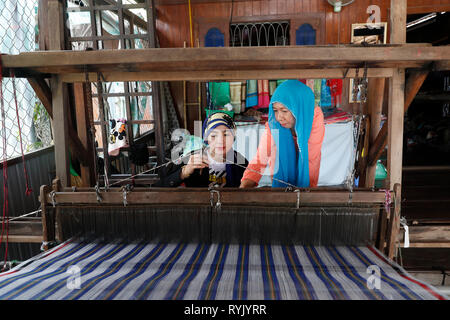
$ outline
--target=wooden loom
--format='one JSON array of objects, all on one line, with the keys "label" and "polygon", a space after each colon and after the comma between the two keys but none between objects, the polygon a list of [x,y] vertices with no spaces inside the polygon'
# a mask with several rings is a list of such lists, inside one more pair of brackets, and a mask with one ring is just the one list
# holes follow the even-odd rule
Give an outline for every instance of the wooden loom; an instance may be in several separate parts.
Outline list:
[{"label": "wooden loom", "polygon": [[[63,84],[85,81],[85,70],[90,81],[96,81],[101,71],[106,81],[160,81],[183,80],[201,81],[212,80],[234,80],[280,78],[285,79],[308,78],[353,78],[366,62],[369,69],[367,76],[372,80],[389,77],[390,93],[388,123],[379,134],[369,153],[369,164],[376,163],[377,156],[388,143],[389,192],[395,204],[389,217],[385,210],[380,216],[377,238],[377,247],[385,250],[391,258],[395,255],[395,245],[400,226],[400,216],[403,120],[403,113],[407,106],[403,96],[414,96],[420,79],[432,68],[436,70],[450,70],[450,47],[433,47],[423,44],[406,45],[406,1],[391,1],[391,44],[366,47],[354,45],[257,48],[165,48],[137,50],[108,50],[85,52],[61,51],[61,30],[56,27],[51,37],[54,51],[24,53],[17,55],[4,55],[3,60],[5,78],[13,71],[16,76],[29,78],[42,101],[46,101],[52,109],[55,133],[56,172],[64,187],[68,187],[68,141],[73,139],[69,131],[67,121],[68,108],[64,99]],[[219,190],[222,206],[250,204],[254,206],[281,205],[292,204],[293,208],[316,203],[333,203],[344,207],[360,203],[379,205],[385,203],[386,195],[385,191],[356,190],[352,192],[337,190],[318,190],[300,190],[300,201],[297,193],[272,190],[239,190]],[[53,241],[59,230],[53,226],[61,218],[57,208],[52,214],[46,208],[70,205],[95,206],[103,205],[124,206],[123,189],[113,187],[107,192],[101,192],[101,205],[97,199],[97,194],[94,189],[79,190],[75,192],[65,188],[44,186],[41,190],[43,242]],[[210,205],[211,192],[207,190],[179,190],[135,189],[126,196],[127,205],[164,205],[178,203],[197,205]],[[417,76],[405,85],[405,68],[415,68]],[[51,79],[51,90],[43,79]]]}]

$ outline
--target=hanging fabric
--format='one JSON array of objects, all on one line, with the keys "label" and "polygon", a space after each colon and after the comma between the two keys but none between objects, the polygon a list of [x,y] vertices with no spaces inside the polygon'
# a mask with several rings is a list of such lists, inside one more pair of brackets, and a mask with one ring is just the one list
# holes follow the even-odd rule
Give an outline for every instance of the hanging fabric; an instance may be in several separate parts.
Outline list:
[{"label": "hanging fabric", "polygon": [[124,119],[111,119],[110,122],[111,128],[108,147],[108,154],[112,156],[117,156],[122,148],[128,147],[127,137],[126,132],[126,125],[127,121]]},{"label": "hanging fabric", "polygon": [[237,114],[241,112],[241,87],[242,83],[240,82],[231,82],[230,85],[230,93],[231,103],[233,106],[234,113]]},{"label": "hanging fabric", "polygon": [[308,79],[306,80],[306,84],[314,93],[314,88],[315,80],[313,79]]},{"label": "hanging fabric", "polygon": [[209,84],[209,88],[213,107],[222,107],[227,104],[231,102],[230,93],[230,86],[229,82],[210,82]]},{"label": "hanging fabric", "polygon": [[258,105],[258,95],[257,80],[247,80],[247,84],[246,101],[246,108],[250,108]]},{"label": "hanging fabric", "polygon": [[321,93],[322,79],[314,79],[314,90],[313,90],[315,98],[315,104],[316,106],[320,106]]},{"label": "hanging fabric", "polygon": [[272,96],[275,91],[277,87],[277,81],[275,80],[270,80],[269,83],[269,93],[270,97]]},{"label": "hanging fabric", "polygon": [[330,79],[326,81],[328,82],[327,83],[330,88],[331,96],[331,102],[332,106],[336,107],[340,107],[342,99],[342,91],[343,83],[342,79]]},{"label": "hanging fabric", "polygon": [[328,110],[331,106],[331,94],[330,89],[327,84],[327,80],[322,78],[321,83],[320,106],[324,112],[325,111]]},{"label": "hanging fabric", "polygon": [[270,98],[269,97],[269,81],[267,80],[258,80],[258,109],[267,108],[269,107]]}]

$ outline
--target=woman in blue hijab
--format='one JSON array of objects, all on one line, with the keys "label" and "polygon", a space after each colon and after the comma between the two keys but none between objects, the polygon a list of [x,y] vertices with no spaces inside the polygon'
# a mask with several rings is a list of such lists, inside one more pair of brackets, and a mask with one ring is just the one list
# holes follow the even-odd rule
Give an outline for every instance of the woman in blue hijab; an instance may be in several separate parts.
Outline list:
[{"label": "woman in blue hijab", "polygon": [[241,188],[256,187],[267,166],[271,168],[272,187],[284,187],[292,185],[299,187],[317,187],[320,166],[321,148],[325,130],[322,109],[314,104],[314,94],[310,88],[298,80],[289,80],[282,83],[275,91],[271,99],[269,107],[269,118],[256,155],[247,168],[241,181]]}]

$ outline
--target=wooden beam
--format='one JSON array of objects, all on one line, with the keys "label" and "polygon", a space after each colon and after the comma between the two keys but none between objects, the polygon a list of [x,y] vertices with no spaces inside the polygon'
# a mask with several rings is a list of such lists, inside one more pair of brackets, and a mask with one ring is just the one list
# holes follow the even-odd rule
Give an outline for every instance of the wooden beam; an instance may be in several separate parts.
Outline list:
[{"label": "wooden beam", "polygon": [[81,168],[81,175],[83,183],[83,186],[87,187],[93,185],[94,181],[93,179],[95,175],[94,170],[94,159],[92,143],[92,138],[90,135],[88,127],[89,127],[89,117],[87,107],[87,96],[89,96],[86,91],[91,89],[84,83],[76,83],[73,85],[74,95],[74,99],[76,112],[76,116],[77,126],[80,143],[86,151],[86,162],[82,163]]},{"label": "wooden beam", "polygon": [[[28,78],[28,80],[33,89],[45,108],[51,119],[53,119],[52,96],[51,90],[43,78]],[[69,127],[69,139],[70,147],[72,148],[74,157],[75,157],[84,165],[89,165],[89,161],[87,148],[84,147],[73,127],[68,123]]]},{"label": "wooden beam", "polygon": [[43,236],[41,235],[34,235],[36,236],[30,235],[10,235],[8,238],[8,242],[13,243],[42,243],[43,241]]},{"label": "wooden beam", "polygon": [[249,48],[235,47],[213,48],[160,48],[117,50],[83,51],[62,51],[28,52],[15,55],[4,55],[3,60],[5,70],[4,75],[8,74],[10,68],[49,74],[62,73],[84,73],[85,66],[91,71],[108,73],[112,70],[118,72],[135,72],[148,71],[157,72],[228,71],[251,70],[281,70],[331,68],[360,68],[364,62],[368,62],[368,68],[421,68],[424,64],[434,61],[440,62],[450,60],[450,46],[436,46],[385,45],[372,47],[324,46],[261,47]]},{"label": "wooden beam", "polygon": [[[385,87],[386,80],[383,78],[375,78],[369,79],[368,88],[368,97],[367,101],[368,105],[368,111],[370,120],[369,146],[372,146],[380,130],[381,119],[383,102]],[[367,151],[367,162],[368,164],[366,173],[366,177],[364,187],[374,187],[375,182],[376,164],[370,164],[370,151],[369,153],[370,147]]]},{"label": "wooden beam", "polygon": [[68,113],[68,108],[64,98],[63,83],[56,74],[51,80],[53,96],[52,103],[54,107],[53,114],[54,115],[53,120],[54,138],[55,152],[56,176],[59,177],[63,186],[70,186],[70,177],[69,150],[68,145],[69,137]]},{"label": "wooden beam", "polygon": [[[405,71],[400,65],[394,73],[389,84],[389,100],[388,123],[388,176],[389,186],[391,191],[395,184],[401,184],[402,172],[403,140],[404,115],[405,101]],[[390,43],[397,44],[402,44],[406,43],[406,27],[407,5],[407,0],[391,0],[390,5],[390,22],[391,28],[390,39]]]},{"label": "wooden beam", "polygon": [[388,145],[388,154],[387,159],[388,169],[388,184],[391,191],[395,184],[401,184],[402,174],[403,144],[404,111],[404,96],[405,98],[404,85],[405,71],[402,69],[398,69],[396,73],[391,79],[390,84],[390,95],[388,119],[388,137],[387,141]]},{"label": "wooden beam", "polygon": [[[352,68],[351,69],[335,68],[331,69],[327,69],[297,69],[287,70],[283,69],[277,70],[258,70],[208,71],[192,71],[154,72],[150,71],[138,72],[108,72],[102,73],[107,82],[124,81],[176,81],[183,78],[189,81],[237,80],[248,79],[265,80],[270,74],[270,78],[283,79],[298,79],[300,74],[303,78],[316,79],[327,78],[331,79],[340,78],[352,78],[356,77],[356,69]],[[392,77],[392,68],[373,68],[368,70],[368,78],[385,78]],[[76,73],[61,74],[61,79],[65,82],[69,83],[85,81],[85,74]],[[89,73],[89,81],[96,81],[97,73]]]},{"label": "wooden beam", "polygon": [[[405,89],[405,97],[404,112],[406,112],[410,106],[420,89],[427,77],[429,73],[429,69],[420,69],[412,71],[406,82]],[[375,165],[377,160],[379,159],[383,152],[387,144],[388,124],[389,119],[383,126],[376,137],[375,141],[371,144],[371,148],[369,154],[369,165]]]},{"label": "wooden beam", "polygon": [[28,81],[31,86],[35,92],[37,96],[42,103],[46,110],[51,119],[52,117],[53,119],[52,100],[52,93],[50,88],[47,83],[43,77],[37,77],[33,78],[28,78]]},{"label": "wooden beam", "polygon": [[[198,188],[187,188],[183,190],[152,189],[152,191],[135,191],[128,193],[127,198],[128,205],[173,205],[177,204],[182,205],[191,204],[210,205],[211,192],[207,190]],[[243,189],[229,190],[225,189],[219,190],[222,205],[246,205],[250,206],[261,205],[291,207],[295,207],[297,202],[297,193],[271,189],[267,190],[241,190]],[[348,191],[324,191],[316,192],[310,190],[306,192],[300,192],[300,205],[327,203],[347,205],[353,205],[366,203],[379,204],[383,204],[385,200],[385,192],[367,191],[356,191],[350,194]],[[99,193],[102,199],[101,204],[99,204],[95,191],[57,192],[54,199],[59,205],[66,204],[109,205],[123,205],[123,199],[121,190],[118,187],[107,192]],[[47,194],[46,199],[48,205],[52,203],[51,195]],[[215,195],[215,201],[217,201],[217,195]]]}]

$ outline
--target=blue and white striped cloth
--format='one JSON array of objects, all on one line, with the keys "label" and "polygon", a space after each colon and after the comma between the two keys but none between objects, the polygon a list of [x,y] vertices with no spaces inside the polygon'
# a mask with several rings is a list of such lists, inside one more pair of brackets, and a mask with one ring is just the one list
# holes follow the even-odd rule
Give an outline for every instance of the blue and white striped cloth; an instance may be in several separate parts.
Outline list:
[{"label": "blue and white striped cloth", "polygon": [[[373,247],[318,247],[300,246],[162,243],[139,243],[87,241],[72,239],[50,250],[22,263],[8,272],[0,273],[0,300],[77,299],[91,300],[114,299],[176,299],[203,300],[216,299],[220,300],[315,299],[448,299],[429,285],[411,277],[402,268],[386,258]],[[380,270],[379,276],[373,270]]]}]

